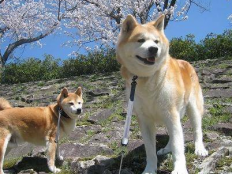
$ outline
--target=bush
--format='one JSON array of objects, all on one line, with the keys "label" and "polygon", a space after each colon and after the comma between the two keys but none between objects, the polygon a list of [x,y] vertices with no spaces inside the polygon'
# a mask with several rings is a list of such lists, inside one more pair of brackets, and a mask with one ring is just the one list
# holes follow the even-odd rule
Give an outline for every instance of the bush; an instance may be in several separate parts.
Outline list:
[{"label": "bush", "polygon": [[197,44],[195,42],[195,36],[190,34],[183,39],[182,37],[180,38],[175,38],[171,40],[170,45],[170,55],[177,58],[181,59],[190,60],[197,60],[198,58],[197,52],[196,50],[196,46]]},{"label": "bush", "polygon": [[59,59],[55,59],[50,55],[45,55],[45,59],[42,61],[38,59],[34,58],[30,58],[21,62],[17,63],[11,63],[6,65],[4,69],[4,71],[2,75],[2,79],[1,79],[3,83],[21,83],[25,82],[43,80],[47,80],[57,78],[59,77],[59,68],[60,70],[59,63]]},{"label": "bush", "polygon": [[200,43],[196,43],[194,39],[196,37],[193,35],[188,35],[184,38],[181,37],[172,39],[170,43],[170,52],[171,56],[178,58],[187,60],[192,61],[199,60],[212,59],[222,57],[227,57],[232,56],[232,30],[226,30],[223,34],[217,35],[212,33],[207,35],[205,39],[200,41]]},{"label": "bush", "polygon": [[115,55],[115,49],[108,49],[106,50],[97,51],[93,52],[89,52],[87,55],[80,55],[75,58],[68,59],[61,62],[60,59],[56,59],[50,55],[45,55],[45,59],[42,61],[38,59],[34,58],[30,58],[26,60],[16,63],[10,63],[6,65],[2,74],[1,83],[21,83],[25,82],[43,80],[47,80],[59,78],[67,78],[73,76],[83,75],[85,74],[102,73],[109,72],[118,71],[120,67],[116,60]]},{"label": "bush", "polygon": [[63,77],[67,77],[80,75],[85,74],[102,73],[109,72],[118,71],[120,66],[119,65],[116,60],[115,55],[115,50],[113,49],[109,49],[105,50],[97,51],[93,52],[89,52],[86,56],[84,55],[80,55],[75,58],[71,58],[67,60],[65,60],[64,59],[62,68],[63,74],[62,72]]}]

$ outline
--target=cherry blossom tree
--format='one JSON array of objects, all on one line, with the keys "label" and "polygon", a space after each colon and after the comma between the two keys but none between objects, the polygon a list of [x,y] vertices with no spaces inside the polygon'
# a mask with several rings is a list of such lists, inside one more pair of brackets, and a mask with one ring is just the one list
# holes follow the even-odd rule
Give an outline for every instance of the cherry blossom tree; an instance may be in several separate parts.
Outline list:
[{"label": "cherry blossom tree", "polygon": [[228,18],[232,24],[232,13]]},{"label": "cherry blossom tree", "polygon": [[54,32],[58,28],[60,23],[59,17],[59,5],[58,1],[52,0],[1,0],[0,3],[0,62],[3,67],[7,61],[14,51],[17,48],[26,44],[40,44],[40,40],[44,38]]},{"label": "cherry blossom tree", "polygon": [[71,0],[66,0],[64,3],[66,13],[62,15],[64,15],[66,20],[64,25],[68,28],[76,28],[76,33],[67,32],[65,33],[74,39],[65,44],[73,46],[76,45],[80,48],[83,47],[87,48],[92,47],[92,42],[96,43],[95,49],[99,46],[111,46],[116,43],[117,37],[122,20],[129,14],[134,15],[141,23],[145,23],[153,20],[157,18],[160,14],[165,14],[165,29],[170,21],[176,21],[185,20],[188,18],[187,14],[191,6],[194,5],[198,6],[201,10],[208,10],[200,2],[193,0],[150,0],[83,0],[75,1]]}]

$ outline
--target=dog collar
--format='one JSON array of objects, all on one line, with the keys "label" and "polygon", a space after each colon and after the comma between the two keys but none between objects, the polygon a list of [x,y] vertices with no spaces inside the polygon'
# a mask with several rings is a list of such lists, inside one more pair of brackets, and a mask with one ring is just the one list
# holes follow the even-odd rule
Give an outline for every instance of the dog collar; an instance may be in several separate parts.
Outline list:
[{"label": "dog collar", "polygon": [[65,117],[66,118],[70,118],[64,111],[63,109],[59,107],[58,109],[58,113],[62,115],[61,116]]}]

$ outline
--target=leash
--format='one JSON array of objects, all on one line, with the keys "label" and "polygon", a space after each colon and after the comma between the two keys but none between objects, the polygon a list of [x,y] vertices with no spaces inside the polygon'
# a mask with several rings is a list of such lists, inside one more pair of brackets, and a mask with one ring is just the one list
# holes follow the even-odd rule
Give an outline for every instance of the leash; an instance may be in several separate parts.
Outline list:
[{"label": "leash", "polygon": [[62,114],[62,110],[59,106],[58,113],[58,117],[57,130],[55,142],[57,145],[57,149],[59,144],[59,142],[58,144],[60,132],[60,119]]},{"label": "leash", "polygon": [[[126,121],[124,126],[124,130],[123,137],[121,143],[122,146],[126,146],[128,145],[130,129],[131,120],[133,108],[134,97],[135,93],[135,89],[137,84],[136,79],[139,77],[137,76],[133,76],[131,85],[130,98],[128,103],[127,112]],[[122,150],[121,155],[121,159],[120,163],[119,174],[121,173],[122,164],[124,156],[124,150]]]}]

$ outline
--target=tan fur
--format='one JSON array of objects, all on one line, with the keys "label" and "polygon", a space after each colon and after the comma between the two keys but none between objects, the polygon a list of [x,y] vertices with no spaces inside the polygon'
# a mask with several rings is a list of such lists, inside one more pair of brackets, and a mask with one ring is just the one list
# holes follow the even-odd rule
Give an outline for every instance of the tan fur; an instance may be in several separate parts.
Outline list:
[{"label": "tan fur", "polygon": [[[144,174],[154,174],[157,170],[157,161],[155,139],[155,125],[159,124],[163,124],[167,127],[170,137],[169,141],[166,147],[158,151],[159,155],[173,151],[174,169],[172,174],[187,174],[186,162],[184,154],[184,138],[180,120],[184,115],[186,111],[190,118],[194,130],[195,154],[204,156],[208,154],[207,150],[204,147],[202,139],[201,120],[204,109],[203,105],[204,103],[201,89],[197,75],[193,67],[187,62],[183,60],[179,60],[172,58],[169,54],[169,42],[164,33],[164,15],[160,16],[156,21],[141,25],[130,14],[123,22],[121,31],[118,40],[116,53],[118,62],[121,64],[121,71],[122,77],[126,80],[127,96],[129,96],[130,85],[132,77],[136,75],[138,76],[134,105],[134,111],[137,116],[144,142],[147,156],[147,165],[143,173]],[[155,55],[151,54],[150,49],[156,48],[156,52]]]},{"label": "tan fur", "polygon": [[[61,115],[60,133],[61,139],[64,135],[68,135],[75,126],[75,122],[77,118],[77,114],[69,109],[70,102],[72,102],[74,108],[74,105],[78,106],[79,101],[82,105],[83,101],[80,86],[76,92],[77,93],[69,93],[65,87],[60,94],[57,99],[57,104],[50,105],[47,107],[36,107],[14,108],[9,108],[9,104],[6,100],[2,100],[6,105],[0,105],[4,108],[8,108],[0,112],[0,166],[2,167],[2,163],[6,149],[3,149],[3,143],[9,143],[5,141],[7,136],[10,136],[9,144],[13,143],[27,142],[32,143],[36,145],[48,145],[48,165],[51,171],[55,173],[61,171],[55,167],[55,157],[57,144],[55,143],[55,139],[57,131],[58,113],[58,107],[62,108],[69,117],[67,118]],[[0,174],[4,174],[1,167]]]},{"label": "tan fur", "polygon": [[6,109],[12,108],[11,104],[5,99],[4,98],[0,98],[0,111]]}]

